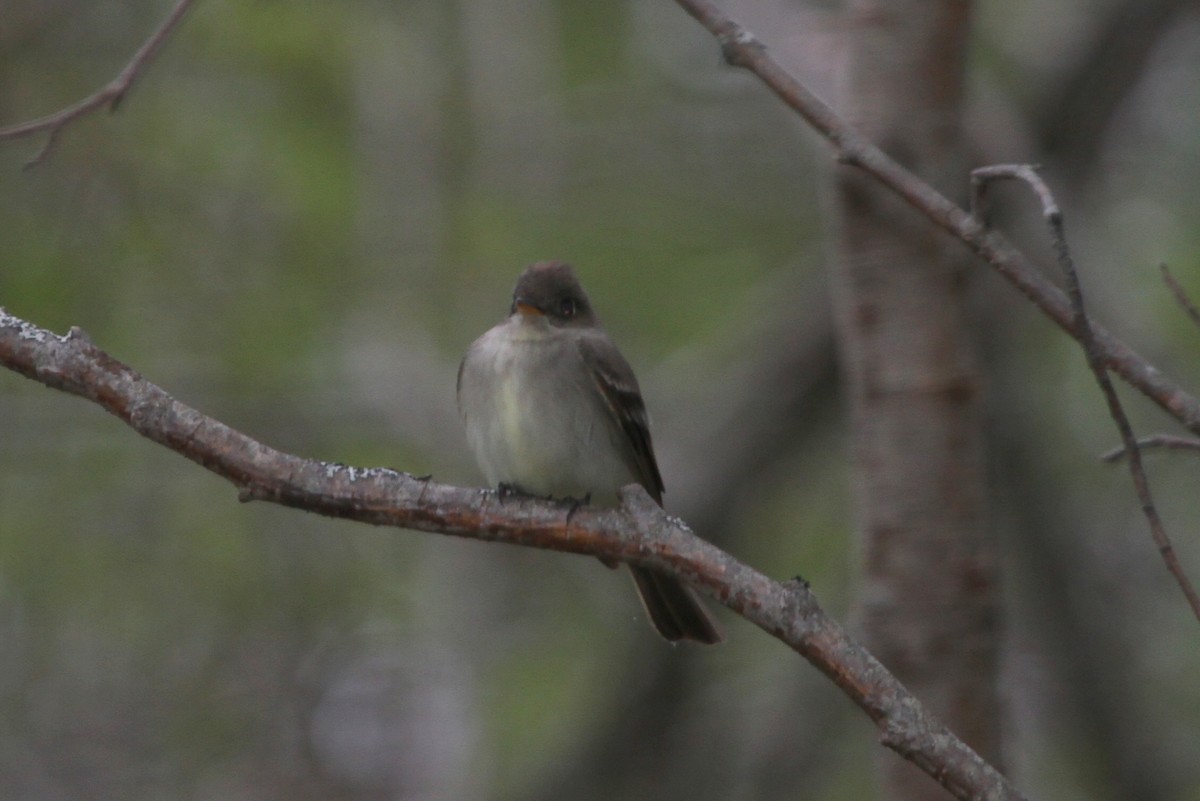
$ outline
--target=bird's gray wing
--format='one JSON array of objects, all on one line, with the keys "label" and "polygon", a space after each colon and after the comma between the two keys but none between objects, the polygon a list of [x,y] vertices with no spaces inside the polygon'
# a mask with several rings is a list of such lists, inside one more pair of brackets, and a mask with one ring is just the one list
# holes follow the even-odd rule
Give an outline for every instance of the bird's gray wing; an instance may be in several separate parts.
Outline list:
[{"label": "bird's gray wing", "polygon": [[661,506],[664,486],[654,454],[645,406],[633,371],[618,349],[606,335],[598,331],[596,335],[586,334],[577,338],[577,345],[585,365],[609,412],[624,434],[628,447],[625,455],[640,483]]}]

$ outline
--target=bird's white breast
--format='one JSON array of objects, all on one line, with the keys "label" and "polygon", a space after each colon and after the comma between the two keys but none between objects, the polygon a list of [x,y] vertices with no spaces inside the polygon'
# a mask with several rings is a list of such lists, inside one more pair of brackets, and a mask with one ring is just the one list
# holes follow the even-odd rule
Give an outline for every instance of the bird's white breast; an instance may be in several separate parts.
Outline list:
[{"label": "bird's white breast", "polygon": [[470,446],[489,484],[511,483],[532,494],[580,498],[591,494],[595,500],[614,495],[616,489],[636,479],[622,457],[620,434],[589,374],[577,347],[563,332],[514,317],[487,332],[471,346],[464,365],[459,398]]}]

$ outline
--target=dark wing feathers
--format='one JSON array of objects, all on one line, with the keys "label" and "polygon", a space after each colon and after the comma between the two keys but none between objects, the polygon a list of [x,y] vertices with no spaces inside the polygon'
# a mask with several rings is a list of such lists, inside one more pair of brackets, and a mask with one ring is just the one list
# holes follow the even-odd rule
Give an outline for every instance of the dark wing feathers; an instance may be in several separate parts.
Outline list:
[{"label": "dark wing feathers", "polygon": [[629,446],[627,455],[641,484],[661,506],[664,487],[654,454],[645,406],[633,371],[615,345],[604,334],[594,336],[585,336],[578,339],[578,346],[585,363],[610,412],[620,425]]}]

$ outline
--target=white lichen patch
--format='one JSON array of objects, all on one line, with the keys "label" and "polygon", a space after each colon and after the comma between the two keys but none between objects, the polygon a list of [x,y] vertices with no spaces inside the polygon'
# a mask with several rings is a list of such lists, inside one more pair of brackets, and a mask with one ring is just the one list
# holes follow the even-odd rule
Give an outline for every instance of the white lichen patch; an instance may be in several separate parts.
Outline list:
[{"label": "white lichen patch", "polygon": [[733,38],[733,41],[740,45],[754,45],[759,44],[758,38],[748,30],[743,28],[737,31]]},{"label": "white lichen patch", "polygon": [[324,463],[326,478],[332,480],[339,477],[339,474],[343,474],[346,480],[352,483],[362,480],[374,480],[378,478],[400,478],[403,474],[393,469],[380,467],[363,468],[337,463],[328,463]]},{"label": "white lichen patch", "polygon": [[59,337],[48,331],[7,313],[4,309],[0,308],[0,327],[15,328],[20,339],[45,343],[50,337],[64,342],[64,337]]},{"label": "white lichen patch", "polygon": [[692,533],[690,526],[685,521],[678,517],[673,515],[667,515],[666,518],[668,523],[681,530]]}]

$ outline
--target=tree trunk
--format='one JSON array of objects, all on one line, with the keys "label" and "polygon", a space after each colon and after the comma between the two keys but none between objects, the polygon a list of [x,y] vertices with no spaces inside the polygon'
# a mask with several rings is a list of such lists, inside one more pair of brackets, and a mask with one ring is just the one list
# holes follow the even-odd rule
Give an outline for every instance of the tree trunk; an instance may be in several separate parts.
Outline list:
[{"label": "tree trunk", "polygon": [[[861,625],[872,651],[947,724],[994,765],[1000,762],[999,704],[997,692],[999,619],[994,547],[985,514],[986,484],[981,431],[981,385],[964,309],[965,251],[889,194],[845,166],[835,176],[837,219],[834,295],[853,427],[856,521],[862,545]],[[854,124],[892,156],[950,196],[962,195],[968,183],[960,123],[970,4],[961,0],[850,0],[855,22],[847,44],[849,61],[840,106]],[[926,799],[941,793],[926,775],[887,753],[883,767],[885,798]]]}]

